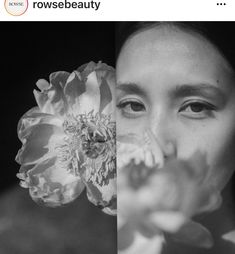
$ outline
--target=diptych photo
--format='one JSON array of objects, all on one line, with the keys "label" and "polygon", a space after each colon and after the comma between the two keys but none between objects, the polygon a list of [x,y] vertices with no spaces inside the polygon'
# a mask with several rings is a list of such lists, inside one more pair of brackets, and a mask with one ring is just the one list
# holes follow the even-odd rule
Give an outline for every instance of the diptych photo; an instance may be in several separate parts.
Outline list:
[{"label": "diptych photo", "polygon": [[157,22],[1,22],[3,39],[0,43],[2,50],[1,64],[2,78],[1,106],[2,110],[1,130],[2,134],[2,169],[0,201],[0,253],[31,254],[35,253],[78,254],[191,254],[232,254],[235,250],[235,189],[234,185],[235,153],[235,51],[234,22]]}]

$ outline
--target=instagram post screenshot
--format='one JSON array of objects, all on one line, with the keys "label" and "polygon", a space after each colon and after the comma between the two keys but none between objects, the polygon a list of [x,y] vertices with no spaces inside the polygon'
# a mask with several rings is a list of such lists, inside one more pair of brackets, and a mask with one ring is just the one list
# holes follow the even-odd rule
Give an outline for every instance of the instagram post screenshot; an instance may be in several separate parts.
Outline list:
[{"label": "instagram post screenshot", "polygon": [[1,140],[0,215],[0,254],[224,254],[235,254],[235,34],[235,3],[231,0],[220,1],[152,0],[141,1],[123,0],[3,0],[0,5],[1,51],[0,65],[1,75],[1,91],[0,96],[1,118],[0,122]]}]

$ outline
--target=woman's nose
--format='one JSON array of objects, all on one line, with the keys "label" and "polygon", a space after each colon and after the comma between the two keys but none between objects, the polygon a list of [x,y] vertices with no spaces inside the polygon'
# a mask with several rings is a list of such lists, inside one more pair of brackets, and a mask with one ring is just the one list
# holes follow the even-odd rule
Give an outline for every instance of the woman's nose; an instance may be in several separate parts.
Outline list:
[{"label": "woman's nose", "polygon": [[167,160],[171,158],[173,158],[177,156],[177,149],[175,131],[173,128],[173,124],[170,118],[169,118],[165,115],[161,116],[157,117],[159,118],[153,118],[150,125],[151,127],[152,139],[154,139],[155,146],[159,146],[159,152],[161,152],[162,153],[163,163]]}]

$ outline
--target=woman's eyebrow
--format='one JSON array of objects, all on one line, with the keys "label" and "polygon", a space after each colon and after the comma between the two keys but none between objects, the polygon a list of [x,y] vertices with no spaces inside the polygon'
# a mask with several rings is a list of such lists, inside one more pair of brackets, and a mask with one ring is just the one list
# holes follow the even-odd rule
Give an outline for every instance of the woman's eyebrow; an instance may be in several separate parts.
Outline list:
[{"label": "woman's eyebrow", "polygon": [[117,85],[117,89],[122,91],[127,94],[135,94],[143,96],[146,96],[146,92],[139,86],[135,83],[118,83]]},{"label": "woman's eyebrow", "polygon": [[172,96],[175,98],[179,98],[191,96],[201,96],[207,98],[212,99],[212,98],[217,100],[221,103],[223,104],[225,101],[226,97],[224,92],[219,88],[213,85],[205,83],[199,83],[201,84],[195,83],[197,84],[187,84],[177,85],[175,90],[173,91],[172,92]]}]

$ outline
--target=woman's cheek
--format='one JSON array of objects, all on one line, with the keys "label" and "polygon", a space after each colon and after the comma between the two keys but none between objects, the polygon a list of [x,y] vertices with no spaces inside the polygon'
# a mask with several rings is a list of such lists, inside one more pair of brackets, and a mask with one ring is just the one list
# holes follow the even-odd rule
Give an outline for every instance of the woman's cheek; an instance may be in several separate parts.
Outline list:
[{"label": "woman's cheek", "polygon": [[223,189],[226,184],[229,180],[234,171],[235,167],[234,168],[235,162],[235,158],[234,154],[235,150],[235,132],[234,134],[235,127],[233,123],[233,128],[226,128],[226,126],[224,126],[222,133],[220,131],[221,136],[218,135],[216,139],[215,137],[211,142],[211,147],[212,145],[211,151],[208,155],[208,160],[211,166],[211,178],[213,183],[221,189]]},{"label": "woman's cheek", "polygon": [[220,189],[222,189],[232,175],[234,169],[235,157],[234,155],[235,151],[235,122],[232,122],[228,117],[228,121],[226,118],[221,121],[215,121],[205,124],[198,124],[193,128],[185,130],[181,133],[177,143],[177,152],[178,158],[185,159],[189,159],[195,152],[200,152],[206,155],[207,162],[210,170],[209,175],[210,183],[214,185]]},{"label": "woman's cheek", "polygon": [[132,119],[124,117],[119,113],[117,113],[117,135],[121,135],[134,134],[138,136],[138,137],[142,137],[147,124],[148,123],[144,120],[140,118]]}]

